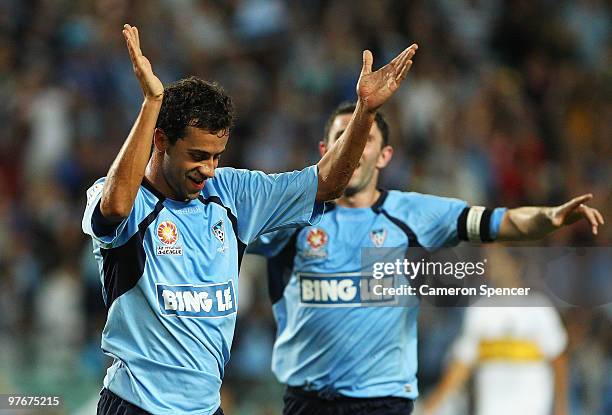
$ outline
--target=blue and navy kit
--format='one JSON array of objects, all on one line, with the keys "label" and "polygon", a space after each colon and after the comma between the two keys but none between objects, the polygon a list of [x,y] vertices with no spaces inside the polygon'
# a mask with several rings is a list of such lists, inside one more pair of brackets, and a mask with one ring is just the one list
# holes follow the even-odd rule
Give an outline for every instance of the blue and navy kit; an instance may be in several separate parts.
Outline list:
[{"label": "blue and navy kit", "polygon": [[104,378],[104,386],[118,396],[153,414],[176,414],[207,415],[214,413],[220,405],[219,392],[225,366],[229,359],[238,306],[238,270],[246,245],[262,234],[282,228],[315,223],[321,216],[323,206],[315,203],[318,179],[316,165],[300,171],[273,175],[229,168],[216,169],[215,177],[207,182],[199,198],[188,202],[166,199],[145,181],[139,189],[130,215],[120,224],[109,227],[101,215],[99,206],[105,179],[99,179],[88,191],[88,200],[82,224],[84,232],[92,237],[94,254],[99,266],[105,303],[108,310],[107,322],[102,334],[102,350],[115,360]]},{"label": "blue and navy kit", "polygon": [[[272,370],[280,381],[290,386],[327,394],[358,398],[390,397],[416,398],[418,394],[416,377],[417,365],[417,327],[418,299],[409,307],[367,307],[360,292],[366,288],[358,282],[362,271],[361,248],[400,247],[402,252],[410,251],[411,247],[433,248],[454,246],[462,240],[490,241],[496,238],[505,209],[490,210],[479,207],[469,207],[465,201],[428,195],[395,191],[382,191],[379,200],[370,208],[350,208],[329,204],[319,225],[280,231],[264,235],[249,247],[248,252],[268,257],[269,289],[278,330],[274,348]],[[322,288],[326,283],[327,293],[322,295]]]}]

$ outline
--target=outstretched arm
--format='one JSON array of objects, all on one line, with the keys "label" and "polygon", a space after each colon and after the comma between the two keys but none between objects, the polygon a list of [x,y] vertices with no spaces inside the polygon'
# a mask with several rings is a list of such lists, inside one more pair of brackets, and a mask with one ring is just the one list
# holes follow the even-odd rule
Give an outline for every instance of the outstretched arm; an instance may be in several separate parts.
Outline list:
[{"label": "outstretched arm", "polygon": [[364,149],[377,109],[385,103],[397,90],[406,76],[412,64],[412,58],[419,47],[414,43],[386,65],[377,71],[372,72],[373,58],[371,52],[367,50],[363,52],[363,64],[359,80],[356,87],[358,98],[356,107],[351,120],[346,129],[339,139],[318,163],[318,189],[316,197],[317,201],[331,200],[340,197],[359,161]]},{"label": "outstretched arm", "polygon": [[100,210],[105,219],[111,222],[119,222],[129,215],[135,200],[138,189],[143,179],[150,154],[155,127],[161,106],[164,90],[163,85],[153,72],[150,62],[142,53],[137,28],[126,24],[123,31],[134,72],[141,86],[144,96],[144,100],[139,115],[126,140],[108,172],[100,204]]},{"label": "outstretched arm", "polygon": [[531,239],[538,239],[564,226],[572,224],[581,219],[586,219],[591,226],[593,234],[597,236],[598,226],[604,224],[603,218],[600,212],[596,209],[590,207],[584,204],[594,196],[591,194],[586,194],[575,198],[562,205],[554,207],[522,207],[508,210],[502,219],[497,240],[502,241],[511,241]]}]

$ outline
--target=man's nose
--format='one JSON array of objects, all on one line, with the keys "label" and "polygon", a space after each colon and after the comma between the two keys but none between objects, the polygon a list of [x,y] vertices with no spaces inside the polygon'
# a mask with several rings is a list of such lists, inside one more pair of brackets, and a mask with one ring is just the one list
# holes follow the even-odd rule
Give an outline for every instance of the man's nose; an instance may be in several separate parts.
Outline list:
[{"label": "man's nose", "polygon": [[201,165],[197,168],[198,172],[204,179],[214,178],[215,168],[213,161],[212,160],[210,161],[206,161],[200,164]]}]

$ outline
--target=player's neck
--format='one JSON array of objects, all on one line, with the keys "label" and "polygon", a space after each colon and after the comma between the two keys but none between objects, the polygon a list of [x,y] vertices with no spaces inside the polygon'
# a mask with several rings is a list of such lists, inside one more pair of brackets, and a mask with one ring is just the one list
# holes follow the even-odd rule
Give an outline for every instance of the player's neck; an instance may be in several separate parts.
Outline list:
[{"label": "player's neck", "polygon": [[145,178],[153,187],[167,198],[174,199],[174,193],[164,177],[162,170],[158,164],[159,163],[155,158],[155,154],[149,162],[146,168],[145,173]]},{"label": "player's neck", "polygon": [[380,196],[380,191],[375,188],[375,182],[372,186],[359,192],[352,195],[344,195],[336,201],[339,206],[347,207],[352,208],[367,208],[373,206]]}]

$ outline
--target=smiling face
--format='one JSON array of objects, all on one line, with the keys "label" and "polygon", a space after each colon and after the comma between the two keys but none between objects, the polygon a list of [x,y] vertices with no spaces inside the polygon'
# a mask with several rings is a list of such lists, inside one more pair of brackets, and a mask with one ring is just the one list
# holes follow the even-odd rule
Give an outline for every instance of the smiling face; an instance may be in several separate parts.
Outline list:
[{"label": "smiling face", "polygon": [[177,140],[175,144],[171,144],[161,131],[156,131],[156,147],[162,158],[161,163],[162,174],[173,198],[177,200],[192,200],[197,198],[204,187],[207,179],[212,178],[218,165],[220,156],[224,151],[228,141],[229,135],[227,134],[220,136],[195,127],[186,127],[185,136]]},{"label": "smiling face", "polygon": [[[353,173],[349,182],[345,190],[345,195],[351,196],[368,189],[375,189],[378,181],[379,170],[386,167],[392,156],[392,148],[388,145],[383,145],[383,136],[378,124],[374,122],[369,133],[368,139],[363,152],[360,158],[358,166]],[[328,135],[325,139],[326,141],[320,143],[320,149],[321,155],[325,154],[328,150],[339,138],[347,127],[353,114],[340,114],[335,117],[331,124]]]}]

